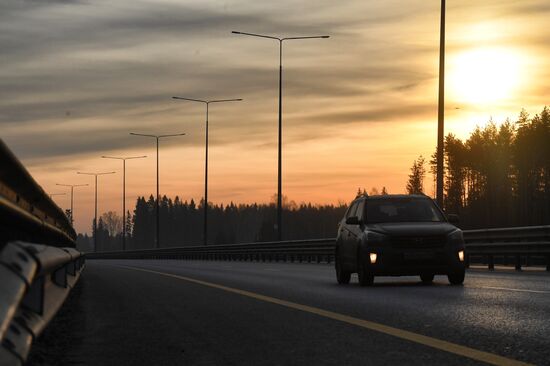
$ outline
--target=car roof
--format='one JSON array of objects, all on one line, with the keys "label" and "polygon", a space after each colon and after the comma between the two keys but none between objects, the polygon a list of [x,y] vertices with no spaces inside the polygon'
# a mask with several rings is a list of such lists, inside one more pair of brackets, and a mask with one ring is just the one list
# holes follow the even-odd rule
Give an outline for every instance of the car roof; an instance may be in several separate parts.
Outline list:
[{"label": "car roof", "polygon": [[431,200],[432,198],[426,195],[420,194],[387,194],[385,195],[378,195],[362,196],[355,199],[354,201],[359,200],[390,200],[394,199],[411,198],[425,199],[429,199]]}]

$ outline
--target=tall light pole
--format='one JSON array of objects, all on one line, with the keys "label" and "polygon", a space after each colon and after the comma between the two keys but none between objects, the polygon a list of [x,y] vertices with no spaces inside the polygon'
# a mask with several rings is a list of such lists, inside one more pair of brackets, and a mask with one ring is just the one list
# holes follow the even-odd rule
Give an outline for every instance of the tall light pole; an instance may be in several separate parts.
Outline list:
[{"label": "tall light pole", "polygon": [[242,101],[242,98],[234,99],[206,100],[201,100],[181,97],[173,96],[173,99],[183,100],[195,102],[199,102],[205,104],[206,108],[206,124],[205,143],[206,147],[205,166],[205,177],[204,200],[204,209],[203,232],[203,243],[206,247],[207,243],[207,225],[208,193],[208,157],[209,135],[209,105],[212,103],[216,103],[231,102]]},{"label": "tall light pole", "polygon": [[150,137],[156,139],[156,240],[155,247],[160,249],[160,231],[159,208],[159,203],[160,199],[159,190],[159,141],[161,138],[170,137],[181,136],[185,135],[185,133],[165,135],[154,135],[134,133],[130,133],[130,135],[137,136]]},{"label": "tall light pole", "polygon": [[116,172],[107,172],[95,173],[81,172],[77,172],[77,174],[86,175],[91,175],[95,177],[95,206],[94,221],[93,225],[94,247],[94,252],[98,251],[97,250],[97,198],[98,176],[103,175],[113,174]]},{"label": "tall light pole", "polygon": [[277,224],[278,240],[282,241],[282,69],[282,58],[283,42],[289,40],[325,39],[330,37],[328,35],[296,37],[278,37],[244,32],[232,31],[235,34],[271,39],[279,42],[279,97],[278,120],[278,182],[277,205]]},{"label": "tall light pole", "polygon": [[445,105],[444,98],[445,74],[445,26],[446,4],[446,0],[441,0],[440,36],[439,73],[439,84],[438,107],[438,122],[437,145],[437,165],[436,188],[436,201],[440,208],[443,209],[443,198],[444,192],[443,188],[444,180],[444,109]]},{"label": "tall light pole", "polygon": [[126,250],[126,204],[125,206],[126,200],[126,192],[125,188],[126,174],[125,175],[126,167],[126,160],[146,158],[147,156],[120,157],[103,156],[101,158],[110,159],[122,160],[123,164],[123,189],[122,198],[123,216],[122,221],[123,230],[122,235],[123,241],[123,245],[122,247],[123,251]]},{"label": "tall light pole", "polygon": [[71,189],[70,209],[71,214],[70,221],[72,226],[74,222],[73,197],[74,197],[74,188],[77,187],[81,187],[90,185],[88,184],[79,184],[75,185],[63,184],[56,183],[57,187],[58,186],[70,187]]}]

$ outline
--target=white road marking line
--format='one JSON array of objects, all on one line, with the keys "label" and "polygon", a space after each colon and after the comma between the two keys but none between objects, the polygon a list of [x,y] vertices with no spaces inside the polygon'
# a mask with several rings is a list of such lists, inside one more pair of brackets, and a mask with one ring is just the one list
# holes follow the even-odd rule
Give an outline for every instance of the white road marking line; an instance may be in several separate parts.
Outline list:
[{"label": "white road marking line", "polygon": [[533,293],[544,294],[550,294],[550,291],[539,290],[519,289],[502,287],[486,286],[465,286],[466,288],[479,289],[486,289],[499,290],[517,292]]}]

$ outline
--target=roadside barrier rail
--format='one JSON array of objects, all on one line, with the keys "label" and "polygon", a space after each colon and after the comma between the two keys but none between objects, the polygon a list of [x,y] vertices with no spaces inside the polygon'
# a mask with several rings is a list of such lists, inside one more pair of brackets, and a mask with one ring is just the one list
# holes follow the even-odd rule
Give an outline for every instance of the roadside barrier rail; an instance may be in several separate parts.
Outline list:
[{"label": "roadside barrier rail", "polygon": [[[180,247],[91,253],[85,255],[90,259],[166,259],[255,261],[322,262],[329,263],[334,260],[335,237],[325,239],[299,240],[237,244]],[[507,257],[512,257],[515,262],[515,269],[521,270],[523,262],[536,258],[544,258],[546,269],[550,272],[550,226],[539,226],[474,230],[463,231],[466,244],[466,263],[487,263],[489,269],[494,269],[495,257],[501,257],[505,261]]]},{"label": "roadside barrier rail", "polygon": [[76,283],[84,266],[84,256],[73,248],[60,248],[18,241],[8,243],[0,252],[0,365],[22,365],[26,359],[33,340],[39,335],[61,306],[70,290]]},{"label": "roadside barrier rail", "polygon": [[464,237],[466,242],[467,254],[467,260],[471,263],[479,262],[480,258],[486,264],[490,270],[494,269],[496,259],[505,263],[511,258],[516,270],[521,270],[524,264],[529,264],[533,259],[537,258],[546,263],[546,270],[550,272],[550,225],[543,226],[534,226],[503,228],[472,230],[464,231]]},{"label": "roadside barrier rail", "polygon": [[69,220],[65,214],[44,191],[40,185],[35,181],[23,165],[0,139],[0,250],[8,241],[21,240],[49,245],[73,247],[76,239],[76,234]]},{"label": "roadside barrier rail", "polygon": [[96,258],[111,259],[191,259],[214,260],[243,260],[266,261],[306,261],[329,262],[333,259],[335,239],[329,239],[298,240],[275,242],[266,242],[239,244],[216,245],[153,249],[127,251],[109,252],[99,252],[86,254],[86,258],[92,259]]},{"label": "roadside barrier rail", "polygon": [[22,365],[26,360],[32,341],[39,335],[61,306],[72,287],[76,284],[84,265],[84,257],[75,247],[76,234],[68,217],[49,197],[5,144],[0,139],[0,366],[9,365]]}]

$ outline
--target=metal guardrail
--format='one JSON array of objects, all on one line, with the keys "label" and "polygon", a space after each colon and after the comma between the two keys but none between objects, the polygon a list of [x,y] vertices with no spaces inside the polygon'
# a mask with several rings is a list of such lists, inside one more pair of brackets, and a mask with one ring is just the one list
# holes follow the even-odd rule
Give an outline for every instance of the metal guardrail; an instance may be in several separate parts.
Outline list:
[{"label": "metal guardrail", "polygon": [[466,242],[467,254],[467,263],[478,263],[481,261],[487,264],[489,269],[494,270],[496,259],[502,262],[507,262],[511,258],[516,270],[521,270],[524,262],[528,265],[533,257],[543,257],[546,264],[546,270],[550,272],[550,225],[545,226],[535,226],[504,228],[473,230],[464,231],[464,237]]},{"label": "metal guardrail", "polygon": [[76,234],[67,216],[51,199],[37,183],[4,143],[0,139],[0,366],[9,365],[23,365],[33,340],[39,335],[61,306],[69,292],[79,278],[85,258],[75,248]]},{"label": "metal guardrail", "polygon": [[0,139],[0,250],[8,241],[19,240],[58,246],[74,247],[74,242],[76,238],[76,234],[64,212],[57,206],[32,177],[21,163]]},{"label": "metal guardrail", "polygon": [[139,250],[129,251],[87,253],[85,258],[92,259],[178,259],[227,260],[273,261],[306,261],[329,262],[333,259],[335,238],[325,239],[301,240],[274,242],[266,242],[238,244],[199,246]]},{"label": "metal guardrail", "polygon": [[[334,260],[335,237],[325,239],[302,240],[240,244],[183,247],[94,253],[86,254],[88,259],[176,259],[199,260],[233,260],[256,261],[324,262],[329,263]],[[522,259],[526,256],[546,257],[547,271],[550,271],[550,226],[525,227],[496,229],[470,230],[464,231],[464,236],[466,243],[467,263],[472,263],[479,259],[479,263],[484,261],[488,263],[489,269],[494,269],[495,256],[514,256],[516,269],[521,271]]]},{"label": "metal guardrail", "polygon": [[72,248],[63,248],[20,242],[9,242],[0,252],[0,365],[22,365],[27,357],[32,341],[39,335],[61,306],[72,287],[76,284],[84,265],[84,257],[76,250]]}]

